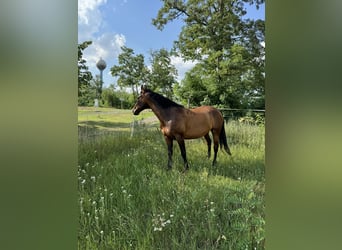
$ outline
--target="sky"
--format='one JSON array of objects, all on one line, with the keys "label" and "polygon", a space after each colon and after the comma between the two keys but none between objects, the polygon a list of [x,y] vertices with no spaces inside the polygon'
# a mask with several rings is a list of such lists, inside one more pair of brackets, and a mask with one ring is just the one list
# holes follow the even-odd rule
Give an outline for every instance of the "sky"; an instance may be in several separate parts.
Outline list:
[{"label": "sky", "polygon": [[[101,58],[106,62],[107,66],[103,72],[103,76],[104,88],[112,84],[116,85],[116,79],[110,73],[110,68],[118,63],[118,56],[121,51],[121,46],[126,46],[133,49],[135,54],[143,54],[145,58],[145,65],[150,66],[150,51],[163,48],[170,50],[173,45],[173,41],[177,40],[183,24],[181,20],[177,20],[167,24],[162,31],[158,30],[152,23],[152,18],[156,17],[159,9],[162,7],[162,0],[78,0],[78,44],[88,40],[93,41],[92,45],[85,49],[83,57],[87,62],[87,64],[94,77],[100,73],[96,66],[96,62]],[[173,56],[170,61],[176,68],[178,72],[178,82],[184,77],[185,72],[191,69],[196,63],[190,61],[184,62],[182,58]],[[247,6],[247,17],[254,19],[265,19],[264,14],[264,5],[257,10],[253,7]]]}]

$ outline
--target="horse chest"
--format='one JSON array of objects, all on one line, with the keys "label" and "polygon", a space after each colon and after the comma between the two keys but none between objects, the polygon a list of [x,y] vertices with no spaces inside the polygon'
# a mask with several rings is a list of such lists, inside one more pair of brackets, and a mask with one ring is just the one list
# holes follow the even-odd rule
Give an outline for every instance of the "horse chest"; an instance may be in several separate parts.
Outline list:
[{"label": "horse chest", "polygon": [[163,135],[168,136],[169,136],[169,137],[173,135],[172,130],[173,127],[172,120],[168,120],[170,121],[165,122],[167,123],[161,124],[161,130],[163,134]]}]

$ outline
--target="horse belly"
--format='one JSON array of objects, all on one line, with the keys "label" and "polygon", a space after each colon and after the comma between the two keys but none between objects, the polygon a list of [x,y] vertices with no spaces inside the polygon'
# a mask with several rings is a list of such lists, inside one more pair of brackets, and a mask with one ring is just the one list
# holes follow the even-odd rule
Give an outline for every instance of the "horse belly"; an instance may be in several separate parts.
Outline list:
[{"label": "horse belly", "polygon": [[184,138],[187,139],[194,139],[202,137],[208,133],[210,129],[210,125],[205,122],[201,123],[194,123],[187,127],[186,131],[184,134]]}]

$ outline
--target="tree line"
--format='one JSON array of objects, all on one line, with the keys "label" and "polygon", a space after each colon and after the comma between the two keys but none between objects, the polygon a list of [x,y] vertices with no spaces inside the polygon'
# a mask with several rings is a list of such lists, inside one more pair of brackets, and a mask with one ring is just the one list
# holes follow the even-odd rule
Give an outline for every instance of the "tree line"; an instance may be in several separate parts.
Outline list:
[{"label": "tree line", "polygon": [[[166,25],[176,19],[182,19],[184,24],[171,50],[162,49],[150,51],[150,65],[148,69],[143,54],[135,54],[134,50],[125,46],[121,48],[121,53],[118,58],[118,64],[111,67],[110,71],[113,77],[116,77],[120,90],[115,90],[114,86],[103,89],[101,96],[102,104],[114,107],[130,107],[137,97],[140,84],[147,84],[150,88],[183,104],[191,106],[212,105],[219,107],[242,109],[264,109],[265,105],[265,24],[264,20],[254,20],[246,18],[246,4],[257,6],[264,4],[264,0],[194,0],[190,1],[180,0],[165,0],[156,17],[152,19],[152,25],[162,31]],[[92,105],[92,101],[98,92],[100,78],[93,78],[86,65],[86,61],[82,57],[84,50],[91,45],[91,41],[86,41],[78,45],[78,83],[79,105]],[[186,60],[196,61],[196,65],[190,70],[180,82],[177,81],[177,70],[171,63],[171,56],[179,56]],[[128,88],[130,89],[130,93],[123,91]]]}]

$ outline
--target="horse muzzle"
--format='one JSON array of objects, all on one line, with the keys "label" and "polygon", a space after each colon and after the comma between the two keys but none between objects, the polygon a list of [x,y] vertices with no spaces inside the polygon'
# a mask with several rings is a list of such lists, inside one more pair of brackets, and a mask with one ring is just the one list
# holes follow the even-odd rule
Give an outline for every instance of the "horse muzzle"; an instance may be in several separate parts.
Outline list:
[{"label": "horse muzzle", "polygon": [[132,110],[132,113],[135,115],[137,115],[141,112],[137,109],[139,108],[134,107]]}]

